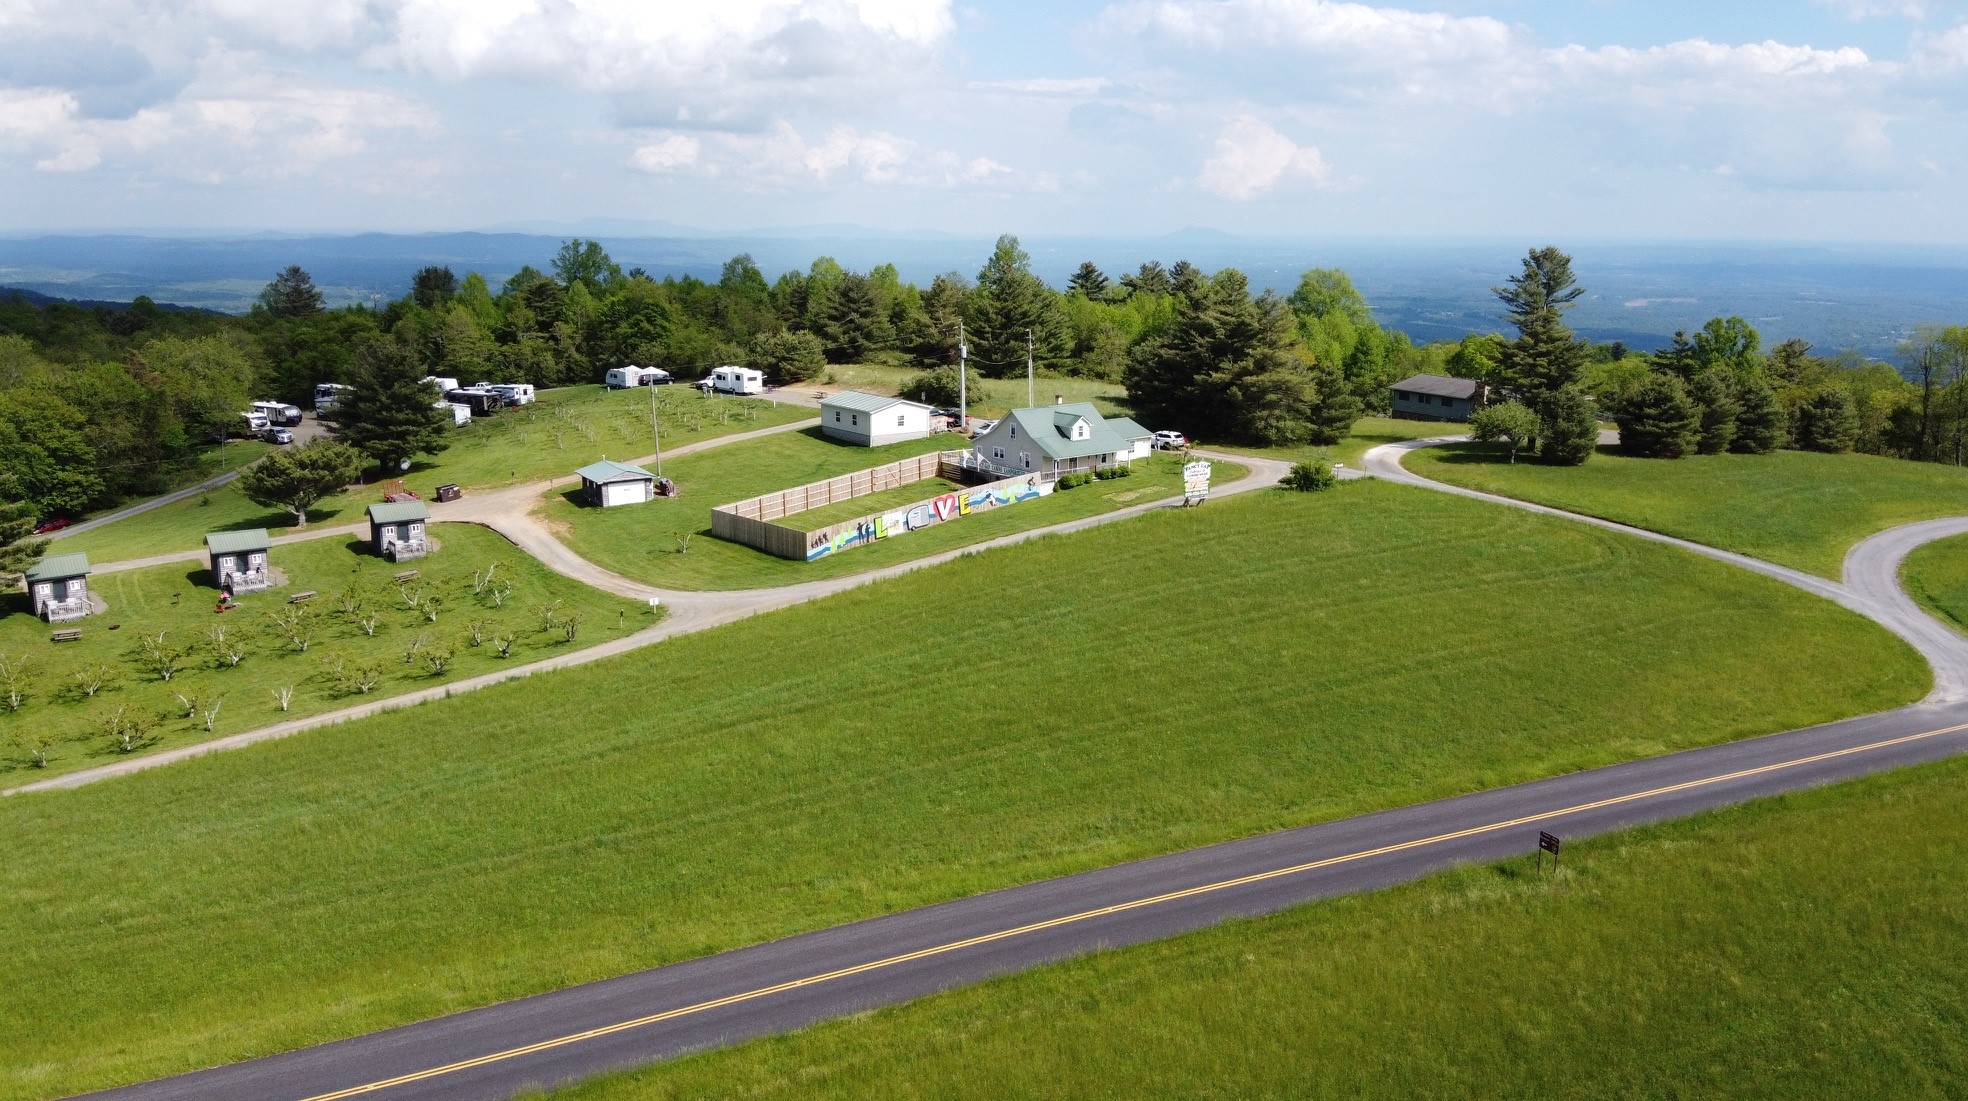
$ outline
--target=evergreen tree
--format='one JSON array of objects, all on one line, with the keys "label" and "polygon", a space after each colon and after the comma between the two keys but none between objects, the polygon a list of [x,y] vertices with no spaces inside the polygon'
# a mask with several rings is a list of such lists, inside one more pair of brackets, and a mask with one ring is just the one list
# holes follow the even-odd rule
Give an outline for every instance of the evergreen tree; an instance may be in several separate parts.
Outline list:
[{"label": "evergreen tree", "polygon": [[263,290],[259,296],[258,307],[273,318],[307,318],[322,313],[324,299],[320,291],[315,287],[308,272],[296,265],[290,265],[276,276]]},{"label": "evergreen tree", "polygon": [[1173,293],[1173,285],[1168,273],[1159,262],[1151,260],[1143,263],[1135,273],[1123,275],[1120,280],[1121,285],[1131,294],[1169,295]]},{"label": "evergreen tree", "polygon": [[1758,378],[1751,378],[1740,386],[1738,397],[1740,409],[1737,415],[1737,431],[1729,447],[1732,451],[1749,454],[1765,454],[1782,446],[1788,434],[1787,419],[1784,410],[1770,386]]},{"label": "evergreen tree", "polygon": [[1587,359],[1587,349],[1563,322],[1563,314],[1584,292],[1572,275],[1570,257],[1553,247],[1532,250],[1524,260],[1522,272],[1492,292],[1507,306],[1506,319],[1517,328],[1519,336],[1503,347],[1500,365],[1505,377],[1532,399],[1577,381]]},{"label": "evergreen tree", "polygon": [[1065,321],[1054,293],[1030,271],[1030,258],[1013,235],[1001,235],[992,256],[979,273],[976,289],[968,298],[966,316],[972,363],[988,377],[1008,377],[1025,373],[1028,332],[1036,365],[1045,369],[1062,366],[1067,357],[1068,345]]},{"label": "evergreen tree", "polygon": [[[21,495],[11,486],[0,480],[0,591],[9,590],[21,580],[22,575],[42,557],[48,541],[34,538],[33,531],[38,522],[31,503],[18,499]],[[0,605],[0,614],[4,614],[4,605]]]},{"label": "evergreen tree", "polygon": [[450,301],[458,293],[458,282],[454,272],[449,267],[432,265],[420,269],[413,278],[411,297],[415,304],[426,310],[436,310]]},{"label": "evergreen tree", "polygon": [[1860,426],[1852,400],[1843,389],[1828,386],[1813,395],[1800,407],[1796,425],[1797,444],[1802,449],[1831,453],[1850,452],[1858,438]]},{"label": "evergreen tree", "polygon": [[964,316],[971,289],[965,277],[959,273],[951,272],[936,276],[928,290],[921,295],[920,309],[907,320],[897,336],[917,364],[927,367],[954,364],[958,357],[959,323]]},{"label": "evergreen tree", "polygon": [[434,407],[440,397],[433,385],[423,380],[425,372],[410,349],[388,338],[372,338],[356,349],[347,380],[352,389],[343,393],[324,419],[332,424],[337,438],[371,457],[384,471],[394,473],[415,455],[437,453],[449,446],[444,437],[452,422],[450,412]]},{"label": "evergreen tree", "polygon": [[1077,291],[1090,301],[1104,301],[1111,283],[1108,278],[1092,261],[1084,261],[1068,282],[1068,291]]},{"label": "evergreen tree", "polygon": [[895,337],[883,301],[869,277],[847,272],[834,289],[821,333],[829,360],[836,363],[865,362],[872,353],[892,347]]},{"label": "evergreen tree", "polygon": [[293,513],[296,528],[306,526],[308,508],[349,485],[359,477],[362,469],[362,454],[351,447],[330,439],[317,439],[296,447],[275,449],[239,473],[238,485],[249,501],[272,508],[283,508]]},{"label": "evergreen tree", "polygon": [[1596,410],[1584,391],[1577,385],[1568,385],[1546,394],[1539,406],[1540,427],[1539,460],[1550,465],[1572,466],[1584,464],[1596,451],[1599,430]]},{"label": "evergreen tree", "polygon": [[747,365],[766,373],[769,378],[779,383],[806,381],[818,377],[825,371],[827,363],[824,346],[818,337],[810,333],[794,331],[781,331],[777,333],[760,333],[750,342]]},{"label": "evergreen tree", "polygon": [[1675,374],[1655,373],[1623,399],[1617,412],[1623,452],[1634,457],[1681,458],[1695,448],[1700,434],[1699,410],[1689,396],[1685,385]]},{"label": "evergreen tree", "polygon": [[1171,293],[1179,295],[1198,293],[1208,282],[1208,278],[1202,270],[1187,260],[1180,260],[1169,271]]},{"label": "evergreen tree", "polygon": [[1741,406],[1737,398],[1735,377],[1726,366],[1717,365],[1706,368],[1696,375],[1689,389],[1691,398],[1699,408],[1699,433],[1697,449],[1701,454],[1719,454],[1729,450],[1737,433]]}]

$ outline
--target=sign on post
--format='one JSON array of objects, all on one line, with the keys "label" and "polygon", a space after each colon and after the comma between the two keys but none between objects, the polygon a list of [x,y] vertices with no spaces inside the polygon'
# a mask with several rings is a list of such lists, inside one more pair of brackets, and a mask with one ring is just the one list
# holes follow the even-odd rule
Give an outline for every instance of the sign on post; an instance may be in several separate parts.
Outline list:
[{"label": "sign on post", "polygon": [[1542,855],[1547,852],[1553,855],[1553,866],[1555,871],[1558,866],[1558,861],[1561,843],[1559,838],[1549,832],[1539,831],[1539,848],[1538,857],[1540,871],[1542,867]]},{"label": "sign on post", "polygon": [[1211,463],[1207,461],[1196,461],[1185,464],[1183,468],[1185,506],[1198,505],[1208,498],[1210,486]]}]

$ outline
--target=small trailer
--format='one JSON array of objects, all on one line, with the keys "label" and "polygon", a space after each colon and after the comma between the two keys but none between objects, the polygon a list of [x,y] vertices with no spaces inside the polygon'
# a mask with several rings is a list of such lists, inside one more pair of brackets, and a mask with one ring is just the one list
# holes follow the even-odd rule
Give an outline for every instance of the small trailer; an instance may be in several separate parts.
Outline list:
[{"label": "small trailer", "polygon": [[445,393],[446,401],[466,405],[474,416],[486,416],[504,407],[504,401],[500,395],[489,390],[470,388],[468,389],[453,389]]},{"label": "small trailer", "polygon": [[491,391],[500,395],[506,405],[515,407],[533,403],[536,399],[535,387],[531,384],[517,383],[486,383],[482,382],[477,384],[477,388]]},{"label": "small trailer", "polygon": [[433,407],[447,412],[452,418],[455,427],[462,427],[470,423],[472,419],[472,408],[467,404],[453,402],[446,400],[440,400],[434,403]]},{"label": "small trailer", "polygon": [[252,402],[249,408],[264,415],[272,426],[294,427],[303,423],[303,415],[299,407],[284,403],[268,401]]},{"label": "small trailer", "polygon": [[608,370],[604,377],[604,385],[610,389],[624,389],[633,388],[645,384],[645,378],[654,368],[644,368],[634,365],[630,365]]},{"label": "small trailer", "polygon": [[715,368],[707,377],[698,383],[700,389],[728,394],[756,394],[765,392],[764,376],[760,370],[728,365]]}]

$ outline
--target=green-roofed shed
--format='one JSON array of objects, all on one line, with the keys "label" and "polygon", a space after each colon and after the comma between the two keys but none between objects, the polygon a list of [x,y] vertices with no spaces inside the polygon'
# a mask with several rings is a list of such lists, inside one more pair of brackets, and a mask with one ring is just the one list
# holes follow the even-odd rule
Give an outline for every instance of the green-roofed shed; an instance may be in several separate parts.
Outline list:
[{"label": "green-roofed shed", "polygon": [[422,501],[401,501],[375,504],[368,507],[372,548],[378,554],[394,562],[422,557],[430,551],[427,536],[428,508]]},{"label": "green-roofed shed", "polygon": [[33,605],[34,614],[52,623],[82,618],[90,614],[92,606],[87,587],[87,578],[91,569],[86,553],[77,552],[46,556],[25,572],[25,579]]},{"label": "green-roofed shed", "polygon": [[269,559],[271,539],[265,528],[240,531],[215,532],[207,535],[206,541],[212,575],[219,587],[234,592],[255,591],[271,587],[272,581]]},{"label": "green-roofed shed", "polygon": [[824,397],[821,404],[822,430],[829,437],[864,446],[875,446],[927,437],[932,433],[931,407],[896,397],[876,395],[850,390]]},{"label": "green-roofed shed", "polygon": [[582,479],[584,492],[590,502],[598,507],[607,507],[646,502],[654,497],[655,475],[639,466],[611,461],[604,459],[579,469],[576,473]]}]

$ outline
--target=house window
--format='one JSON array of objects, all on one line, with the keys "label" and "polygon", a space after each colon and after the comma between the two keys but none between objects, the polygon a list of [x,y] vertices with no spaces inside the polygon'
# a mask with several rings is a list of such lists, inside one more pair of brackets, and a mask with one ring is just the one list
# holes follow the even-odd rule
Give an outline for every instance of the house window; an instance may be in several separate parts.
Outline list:
[{"label": "house window", "polygon": [[898,414],[896,423],[898,428],[906,427],[906,414]]},{"label": "house window", "polygon": [[841,412],[836,409],[834,419],[836,423],[840,423],[841,419]]},{"label": "house window", "polygon": [[1006,458],[1006,454],[1003,448],[999,447],[994,449],[993,454],[995,459],[1001,461]]},{"label": "house window", "polygon": [[1419,399],[1420,404],[1432,404],[1432,396],[1427,394],[1422,394]]},{"label": "house window", "polygon": [[1012,425],[1010,429],[1009,434],[1011,438],[1016,439],[1018,434],[1016,425]]},{"label": "house window", "polygon": [[851,426],[858,426],[858,414],[853,414],[851,417]]},{"label": "house window", "polygon": [[1021,452],[1019,455],[1020,463],[1023,468],[1030,469],[1032,465],[1030,454]]}]

